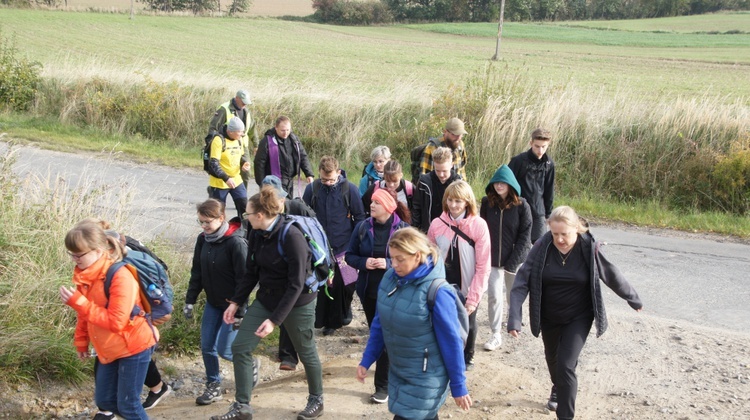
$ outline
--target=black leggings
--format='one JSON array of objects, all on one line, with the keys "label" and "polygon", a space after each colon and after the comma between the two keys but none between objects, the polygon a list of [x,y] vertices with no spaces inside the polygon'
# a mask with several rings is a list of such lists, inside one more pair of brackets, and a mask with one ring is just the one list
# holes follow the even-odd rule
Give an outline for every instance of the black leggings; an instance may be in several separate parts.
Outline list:
[{"label": "black leggings", "polygon": [[[376,390],[385,390],[387,393],[388,387],[388,381],[389,359],[385,347],[377,361],[374,376],[374,383]],[[361,301],[369,327],[371,325],[375,315],[377,303],[376,299],[365,297]]]},{"label": "black leggings", "polygon": [[545,355],[551,380],[556,388],[558,404],[556,412],[558,419],[566,420],[574,418],[575,406],[578,384],[575,371],[578,363],[579,356],[586,341],[592,325],[593,317],[587,316],[561,325],[545,325],[543,321],[541,330],[545,351]]}]

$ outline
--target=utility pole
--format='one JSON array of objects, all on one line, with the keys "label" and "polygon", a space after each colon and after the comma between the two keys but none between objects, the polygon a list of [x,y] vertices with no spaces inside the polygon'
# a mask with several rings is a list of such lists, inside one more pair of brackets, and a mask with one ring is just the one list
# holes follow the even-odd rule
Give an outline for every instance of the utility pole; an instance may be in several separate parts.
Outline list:
[{"label": "utility pole", "polygon": [[500,12],[498,30],[496,46],[495,54],[492,58],[493,61],[497,61],[499,58],[500,49],[501,41],[502,31],[504,16],[504,12],[505,0],[501,0]]}]

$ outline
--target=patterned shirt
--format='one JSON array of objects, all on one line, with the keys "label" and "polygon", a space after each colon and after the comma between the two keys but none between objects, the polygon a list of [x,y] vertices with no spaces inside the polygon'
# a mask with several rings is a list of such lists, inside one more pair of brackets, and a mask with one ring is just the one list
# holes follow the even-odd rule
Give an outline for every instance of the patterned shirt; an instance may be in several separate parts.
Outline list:
[{"label": "patterned shirt", "polygon": [[[452,149],[453,163],[453,168],[456,173],[461,176],[462,179],[467,180],[465,168],[467,161],[467,155],[465,150],[463,141],[461,141],[456,149]],[[429,139],[431,140],[424,149],[420,166],[422,174],[426,174],[433,170],[432,152],[438,147],[448,147],[444,141],[441,141],[436,147],[435,144],[437,139]]]}]

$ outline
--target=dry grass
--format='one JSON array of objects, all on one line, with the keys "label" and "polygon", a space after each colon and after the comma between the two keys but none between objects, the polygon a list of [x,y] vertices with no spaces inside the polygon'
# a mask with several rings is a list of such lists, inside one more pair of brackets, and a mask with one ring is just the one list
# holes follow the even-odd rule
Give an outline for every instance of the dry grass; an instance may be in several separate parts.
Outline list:
[{"label": "dry grass", "polygon": [[[252,5],[249,12],[244,15],[251,16],[269,17],[286,16],[306,16],[313,13],[312,4],[312,0],[252,0]],[[95,10],[107,12],[129,12],[131,5],[130,0],[66,0],[67,7],[62,8],[73,11],[80,11]],[[136,1],[135,9],[139,11],[144,9],[145,5]],[[226,0],[222,3],[222,8],[226,8],[230,1]]]}]

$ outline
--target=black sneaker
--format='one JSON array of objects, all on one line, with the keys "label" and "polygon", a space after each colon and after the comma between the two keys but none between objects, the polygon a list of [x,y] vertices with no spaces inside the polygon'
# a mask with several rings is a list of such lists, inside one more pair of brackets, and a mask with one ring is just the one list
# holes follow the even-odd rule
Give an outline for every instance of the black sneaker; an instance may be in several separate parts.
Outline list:
[{"label": "black sneaker", "polygon": [[235,402],[230,406],[230,410],[226,414],[219,416],[212,416],[209,420],[252,420],[253,415],[253,411],[249,404]]},{"label": "black sneaker", "polygon": [[324,329],[323,327],[322,333],[324,336],[328,336],[333,335],[336,331],[336,329],[327,327],[325,327]]},{"label": "black sneaker", "polygon": [[196,405],[208,405],[212,403],[223,399],[221,392],[220,383],[216,382],[212,382],[207,384],[206,388],[203,394],[196,399]]},{"label": "black sneaker", "polygon": [[323,399],[323,395],[309,395],[307,404],[304,410],[299,413],[296,420],[309,420],[314,419],[320,417],[323,413],[324,408]]},{"label": "black sneaker", "polygon": [[162,382],[162,386],[161,390],[157,393],[150,391],[149,392],[146,399],[143,404],[144,410],[148,410],[154,407],[165,397],[169,395],[172,391],[172,387],[166,383]]},{"label": "black sneaker", "polygon": [[107,420],[114,419],[116,418],[114,414],[110,412],[110,414],[104,414],[104,413],[100,411],[94,416],[93,420]]},{"label": "black sneaker", "polygon": [[254,356],[253,359],[253,373],[252,377],[253,383],[253,387],[254,389],[257,385],[259,381],[259,371],[261,364],[261,362],[259,358]]},{"label": "black sneaker", "polygon": [[387,389],[381,388],[377,388],[375,393],[371,395],[370,399],[372,403],[379,404],[383,404],[387,402],[388,400],[388,394]]},{"label": "black sneaker", "polygon": [[467,358],[465,362],[466,371],[470,371],[474,369],[474,359],[472,355],[471,357]]},{"label": "black sneaker", "polygon": [[558,404],[557,394],[556,390],[556,386],[553,385],[549,399],[546,406],[550,411],[556,411]]}]

